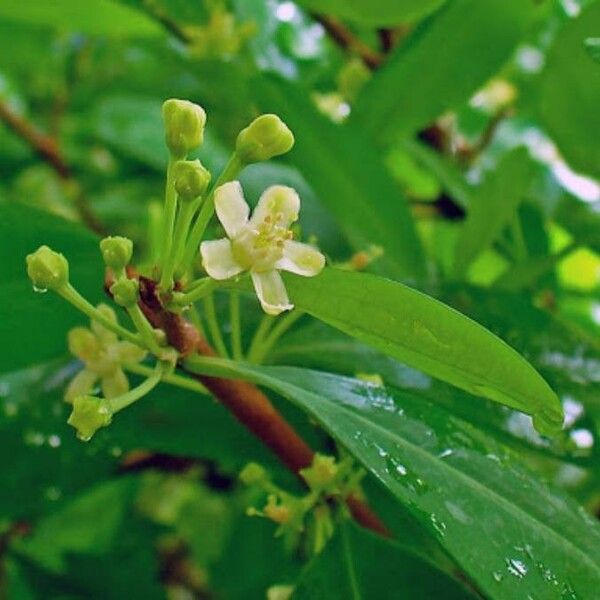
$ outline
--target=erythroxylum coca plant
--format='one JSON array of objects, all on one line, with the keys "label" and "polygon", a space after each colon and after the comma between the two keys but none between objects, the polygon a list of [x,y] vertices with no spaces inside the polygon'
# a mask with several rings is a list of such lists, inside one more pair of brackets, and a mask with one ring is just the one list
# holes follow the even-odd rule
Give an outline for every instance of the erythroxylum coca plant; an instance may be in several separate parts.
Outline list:
[{"label": "erythroxylum coca plant", "polygon": [[[202,143],[206,119],[203,108],[185,100],[168,99],[163,105],[166,144],[170,152],[163,209],[160,262],[142,270],[132,263],[133,243],[125,237],[105,237],[98,246],[106,267],[104,285],[110,300],[93,307],[69,281],[69,261],[57,250],[43,245],[27,257],[27,272],[37,292],[52,290],[90,318],[90,327],[76,327],[68,333],[68,349],[83,365],[66,389],[65,400],[73,405],[69,421],[82,441],[87,441],[161,382],[189,390],[190,396],[211,393],[303,479],[307,489],[304,495],[292,494],[276,485],[263,467],[251,463],[240,473],[243,481],[267,491],[267,504],[249,511],[275,521],[288,549],[301,547],[311,555],[321,552],[341,521],[351,516],[363,525],[387,537],[389,530],[367,504],[360,482],[369,471],[401,502],[417,513],[428,511],[427,520],[455,556],[465,555],[466,568],[473,559],[461,546],[461,527],[473,527],[469,506],[460,503],[460,479],[449,481],[447,489],[429,488],[423,473],[445,467],[432,465],[431,457],[445,456],[454,470],[470,456],[455,453],[427,427],[429,406],[386,389],[376,372],[352,378],[295,368],[263,366],[284,334],[301,318],[315,318],[402,362],[464,390],[531,415],[538,432],[549,437],[560,432],[564,414],[557,396],[526,360],[489,331],[444,304],[399,283],[359,271],[378,258],[379,250],[367,248],[343,264],[326,264],[326,258],[311,241],[295,240],[302,201],[295,190],[279,184],[265,189],[251,214],[238,178],[245,166],[286,153],[294,144],[294,135],[274,113],[260,116],[239,133],[234,153],[216,178],[198,161],[186,157]],[[276,410],[258,386],[288,399],[312,417],[337,443],[330,455],[315,453]],[[240,296],[254,293],[264,314],[247,348],[242,344]],[[229,295],[229,332],[221,327],[215,306],[215,294]],[[206,237],[215,215],[225,234],[217,239]],[[476,505],[489,492],[483,483],[468,501]],[[126,373],[144,376],[143,382],[131,389]],[[510,516],[510,509],[497,501],[498,516]],[[476,435],[466,427],[462,435],[476,443]],[[466,488],[477,487],[464,475]],[[492,557],[484,555],[480,558],[493,566]],[[121,314],[129,316],[125,326]]]}]

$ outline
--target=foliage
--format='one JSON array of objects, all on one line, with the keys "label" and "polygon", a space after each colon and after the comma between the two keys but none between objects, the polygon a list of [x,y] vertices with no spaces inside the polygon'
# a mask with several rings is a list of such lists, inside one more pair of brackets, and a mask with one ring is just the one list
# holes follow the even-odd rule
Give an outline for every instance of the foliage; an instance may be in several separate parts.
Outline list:
[{"label": "foliage", "polygon": [[600,326],[600,143],[598,135],[600,0],[561,2],[450,0],[296,0],[90,0],[32,1],[0,5],[0,427],[4,464],[0,502],[0,598],[474,598],[594,598],[600,586]]}]

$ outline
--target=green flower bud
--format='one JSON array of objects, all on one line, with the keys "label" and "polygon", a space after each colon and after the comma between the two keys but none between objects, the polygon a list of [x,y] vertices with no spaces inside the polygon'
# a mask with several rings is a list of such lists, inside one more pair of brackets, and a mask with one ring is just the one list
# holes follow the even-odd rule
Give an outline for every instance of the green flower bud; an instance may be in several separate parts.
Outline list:
[{"label": "green flower bud", "polygon": [[134,306],[138,302],[139,296],[139,282],[136,280],[123,277],[118,280],[109,288],[114,300],[118,305],[126,308]]},{"label": "green flower bud", "polygon": [[69,267],[67,259],[61,254],[54,251],[44,244],[34,252],[26,257],[27,273],[33,284],[36,291],[44,292],[49,289],[57,290],[68,283],[69,273]]},{"label": "green flower bud", "polygon": [[100,248],[105,265],[117,271],[119,271],[127,266],[131,260],[133,249],[133,242],[127,238],[118,236],[104,238],[100,243]]},{"label": "green flower bud", "polygon": [[241,481],[247,485],[259,484],[267,481],[268,477],[266,471],[263,467],[256,463],[248,463],[240,473],[239,477]]},{"label": "green flower bud", "polygon": [[73,401],[73,410],[67,422],[77,430],[77,437],[83,441],[89,441],[97,430],[110,424],[112,419],[112,411],[109,403],[106,399],[93,396],[78,396]]},{"label": "green flower bud", "polygon": [[240,132],[236,141],[236,154],[242,162],[248,164],[266,160],[288,152],[294,144],[294,136],[290,130],[276,114],[266,114],[258,117],[247,127]]},{"label": "green flower bud", "polygon": [[204,110],[199,106],[189,101],[174,99],[169,99],[163,103],[162,111],[165,128],[165,137],[168,148],[175,157],[182,158],[189,152],[202,144],[206,115]]},{"label": "green flower bud", "polygon": [[180,198],[185,201],[192,200],[204,194],[210,182],[211,176],[210,172],[202,166],[198,159],[193,161],[178,161],[173,168],[174,186]]}]

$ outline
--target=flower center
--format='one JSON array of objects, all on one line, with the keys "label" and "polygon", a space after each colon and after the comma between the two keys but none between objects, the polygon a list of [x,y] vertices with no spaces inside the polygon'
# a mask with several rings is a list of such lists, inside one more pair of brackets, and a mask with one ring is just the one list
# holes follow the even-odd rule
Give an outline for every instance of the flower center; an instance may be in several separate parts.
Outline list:
[{"label": "flower center", "polygon": [[273,215],[268,215],[260,222],[256,228],[249,226],[244,228],[232,241],[232,250],[234,257],[240,266],[247,270],[264,271],[273,269],[276,262],[282,258],[283,254],[284,242],[293,238],[292,231],[283,226],[283,213],[277,213]]}]

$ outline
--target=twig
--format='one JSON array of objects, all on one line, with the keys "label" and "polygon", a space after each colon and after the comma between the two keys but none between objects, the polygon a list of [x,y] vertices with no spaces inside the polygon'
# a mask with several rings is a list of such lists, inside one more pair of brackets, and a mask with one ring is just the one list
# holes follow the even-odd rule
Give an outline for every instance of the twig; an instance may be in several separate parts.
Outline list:
[{"label": "twig", "polygon": [[379,67],[383,61],[383,56],[371,48],[350,31],[343,23],[329,16],[318,13],[311,13],[311,15],[316,21],[320,23],[333,40],[343,49],[355,52],[371,70]]},{"label": "twig", "polygon": [[31,147],[41,158],[51,166],[62,179],[67,179],[71,177],[71,170],[62,157],[57,144],[54,139],[41,133],[30,123],[12,110],[6,102],[0,101],[0,119]]},{"label": "twig", "polygon": [[[292,471],[296,473],[312,464],[314,452],[277,410],[263,392],[256,386],[245,381],[204,376],[188,373],[203,384],[232,414],[243,425],[275,453],[278,458]],[[164,331],[170,345],[177,349],[184,358],[196,352],[204,356],[216,356],[215,351],[200,334],[198,330],[180,315],[166,311],[162,306],[158,295],[156,282],[145,277],[139,276],[140,290],[140,307],[153,326]],[[348,505],[354,518],[359,524],[389,538],[390,533],[378,517],[365,502],[355,496],[348,498]],[[110,289],[110,273],[104,287]],[[130,277],[136,276],[132,269],[128,271]]]},{"label": "twig", "polygon": [[105,229],[90,207],[79,184],[74,180],[72,170],[62,155],[55,139],[37,130],[34,125],[21,116],[14,112],[6,102],[0,100],[0,118],[10,129],[30,146],[35,153],[53,169],[61,180],[74,184],[75,189],[74,202],[81,219],[92,230],[102,235],[106,233]]}]

